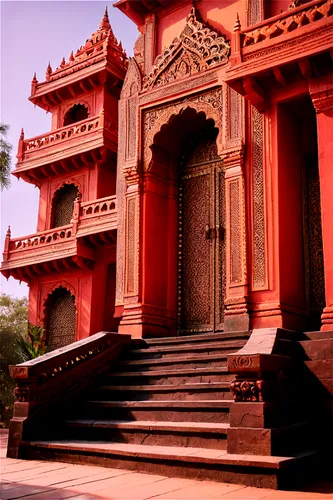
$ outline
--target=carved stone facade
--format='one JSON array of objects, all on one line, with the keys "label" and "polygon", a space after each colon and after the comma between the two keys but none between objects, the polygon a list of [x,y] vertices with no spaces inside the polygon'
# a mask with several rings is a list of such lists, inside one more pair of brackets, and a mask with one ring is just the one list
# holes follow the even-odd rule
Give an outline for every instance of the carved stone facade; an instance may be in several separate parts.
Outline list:
[{"label": "carved stone facade", "polygon": [[[36,307],[32,309],[35,322],[45,322],[47,315],[43,309],[45,293],[60,282],[67,283],[75,299],[78,338],[84,337],[107,325],[136,337],[165,336],[190,332],[244,330],[274,326],[295,329],[312,328],[314,313],[322,329],[331,329],[333,315],[331,267],[331,219],[330,172],[321,137],[331,138],[323,128],[332,109],[330,70],[332,66],[328,36],[332,29],[333,7],[329,0],[310,2],[278,2],[284,12],[276,12],[275,2],[252,0],[235,5],[236,19],[232,19],[226,7],[211,9],[206,1],[196,7],[185,2],[148,2],[121,0],[115,5],[136,23],[140,33],[134,45],[134,56],[129,60],[113,33],[107,15],[85,45],[54,71],[49,65],[45,83],[32,78],[32,102],[52,112],[52,131],[30,140],[20,135],[16,175],[41,187],[41,200],[37,234],[15,239],[7,232],[2,273],[29,282]],[[71,195],[64,218],[57,215],[54,229],[52,199],[72,185],[81,196]],[[65,114],[76,106],[83,106],[87,116],[80,123],[63,126]],[[309,155],[315,160],[316,181],[308,171],[306,211],[304,199],[304,164]],[[249,389],[244,380],[234,388],[246,397],[260,397],[257,386]],[[88,313],[81,307],[83,298],[98,314]],[[62,84],[67,93],[58,91],[55,86]]]}]

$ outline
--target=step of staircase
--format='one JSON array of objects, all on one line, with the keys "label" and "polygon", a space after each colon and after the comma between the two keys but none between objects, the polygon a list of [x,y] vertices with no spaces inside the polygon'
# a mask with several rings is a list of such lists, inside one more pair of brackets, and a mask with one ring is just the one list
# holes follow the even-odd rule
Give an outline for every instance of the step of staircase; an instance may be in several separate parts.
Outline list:
[{"label": "step of staircase", "polygon": [[172,356],[162,359],[145,359],[125,360],[118,363],[118,366],[127,370],[132,370],[144,368],[144,370],[155,370],[159,367],[166,367],[170,370],[177,370],[185,368],[200,368],[209,366],[218,367],[226,367],[228,351],[223,354],[188,355]]},{"label": "step of staircase", "polygon": [[165,370],[162,369],[154,371],[146,371],[112,372],[104,377],[103,380],[106,384],[115,385],[132,385],[134,380],[140,385],[148,384],[153,385],[172,384],[176,385],[186,383],[197,383],[201,382],[205,383],[218,382],[229,382],[234,379],[234,375],[229,373],[228,372],[227,367],[211,367],[207,368],[187,368],[170,371],[169,369]]},{"label": "step of staircase", "polygon": [[125,385],[121,386],[111,385],[103,385],[97,388],[93,393],[100,395],[104,398],[109,399],[122,400],[125,396],[127,399],[148,400],[152,401],[159,400],[199,400],[203,398],[208,399],[230,399],[230,382],[213,382],[211,383],[188,383],[176,385]]},{"label": "step of staircase", "polygon": [[62,432],[62,438],[69,435],[71,439],[81,439],[97,441],[114,442],[151,445],[158,446],[167,446],[198,447],[210,449],[217,449],[222,450],[226,449],[227,431],[230,425],[225,423],[184,422],[172,422],[134,421],[94,420],[69,420],[64,423],[65,428]]},{"label": "step of staircase", "polygon": [[211,334],[203,333],[205,334],[200,334],[185,336],[170,337],[147,339],[143,341],[150,347],[166,345],[196,345],[202,342],[213,341],[222,341],[232,339],[244,339],[244,345],[251,334],[247,331],[242,331],[238,332],[224,332]]},{"label": "step of staircase", "polygon": [[229,411],[233,400],[211,400],[189,401],[174,400],[152,401],[115,401],[89,400],[84,402],[82,408],[83,414],[89,418],[107,419],[128,420],[143,420],[156,421],[179,422],[203,422],[228,423],[229,419]]},{"label": "step of staircase", "polygon": [[295,480],[299,474],[304,474],[313,467],[317,457],[317,451],[309,451],[295,456],[285,457],[239,455],[229,454],[225,451],[195,447],[161,446],[155,446],[83,440],[55,441],[29,441],[22,444],[21,456],[36,460],[54,460],[66,462],[113,467],[161,474],[174,477],[189,477],[197,479],[208,479],[275,489],[285,487]]},{"label": "step of staircase", "polygon": [[222,342],[213,341],[211,342],[203,342],[198,345],[188,344],[190,345],[164,346],[152,347],[140,349],[132,349],[128,354],[131,358],[150,359],[162,359],[172,357],[176,354],[180,353],[182,355],[195,354],[197,353],[202,355],[214,353],[213,354],[229,352],[235,352],[244,346],[244,340],[227,340]]}]

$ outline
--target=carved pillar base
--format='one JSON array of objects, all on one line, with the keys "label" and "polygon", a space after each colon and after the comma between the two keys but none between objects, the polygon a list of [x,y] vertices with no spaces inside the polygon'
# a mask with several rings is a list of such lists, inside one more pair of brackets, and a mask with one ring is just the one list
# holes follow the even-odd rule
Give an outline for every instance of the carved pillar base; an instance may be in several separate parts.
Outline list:
[{"label": "carved pillar base", "polygon": [[172,331],[172,326],[168,318],[154,307],[150,307],[142,304],[134,303],[136,304],[129,304],[125,305],[123,316],[118,330],[120,334],[130,334],[134,338],[142,338],[165,337],[176,333]]},{"label": "carved pillar base", "polygon": [[271,328],[269,329],[254,330],[246,345],[239,351],[228,356],[228,371],[235,374],[235,380],[229,385],[235,401],[230,410],[230,427],[228,431],[227,451],[234,454],[273,455],[284,455],[299,449],[304,441],[305,427],[292,425],[297,422],[303,411],[302,404],[293,397],[288,396],[288,389],[290,382],[286,375],[292,367],[291,357],[281,354],[279,343],[281,339],[290,339],[291,333],[281,329]]}]

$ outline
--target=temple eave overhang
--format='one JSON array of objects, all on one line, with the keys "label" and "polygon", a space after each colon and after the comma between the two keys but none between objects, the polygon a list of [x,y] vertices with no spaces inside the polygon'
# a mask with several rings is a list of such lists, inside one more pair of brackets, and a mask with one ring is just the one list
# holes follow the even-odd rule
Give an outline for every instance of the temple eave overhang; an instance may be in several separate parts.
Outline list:
[{"label": "temple eave overhang", "polygon": [[117,8],[138,26],[144,24],[144,20],[147,15],[158,12],[164,10],[169,10],[179,6],[183,4],[189,3],[189,0],[119,0],[113,4],[113,7]]},{"label": "temple eave overhang", "polygon": [[91,91],[101,85],[106,85],[109,90],[118,98],[126,72],[126,69],[115,66],[113,63],[103,60],[98,63],[91,65],[80,71],[73,72],[69,72],[61,77],[48,81],[41,82],[35,86],[34,90],[29,99],[32,103],[47,111],[51,111],[53,107],[58,105],[70,98],[78,97]]},{"label": "temple eave overhang", "polygon": [[235,31],[233,41],[230,65],[225,74],[225,81],[240,94],[244,96],[260,111],[264,111],[267,106],[267,93],[276,87],[284,87],[296,80],[301,80],[305,82],[316,76],[320,76],[332,71],[333,6],[330,0],[316,0],[298,8],[252,26],[243,31]]}]

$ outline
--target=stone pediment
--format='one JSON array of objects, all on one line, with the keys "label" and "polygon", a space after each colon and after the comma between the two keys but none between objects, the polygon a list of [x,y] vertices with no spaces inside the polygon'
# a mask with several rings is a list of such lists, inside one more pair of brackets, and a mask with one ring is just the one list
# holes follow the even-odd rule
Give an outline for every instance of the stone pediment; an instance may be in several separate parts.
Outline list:
[{"label": "stone pediment", "polygon": [[144,78],[143,85],[143,92],[173,81],[179,78],[183,78],[210,68],[217,64],[227,62],[230,51],[230,42],[223,36],[201,21],[194,7],[193,7],[186,20],[186,24],[179,36],[174,39],[170,46],[163,51],[163,53],[156,58],[152,72]]}]

